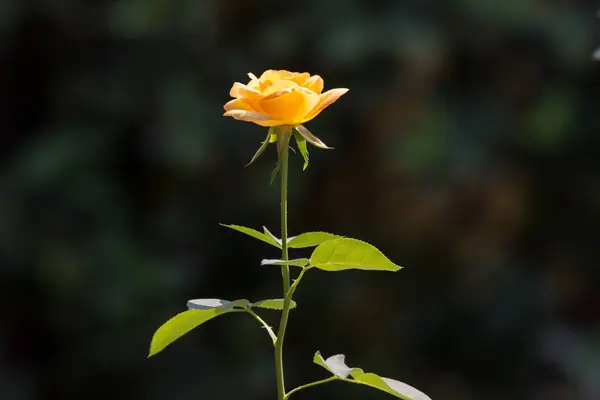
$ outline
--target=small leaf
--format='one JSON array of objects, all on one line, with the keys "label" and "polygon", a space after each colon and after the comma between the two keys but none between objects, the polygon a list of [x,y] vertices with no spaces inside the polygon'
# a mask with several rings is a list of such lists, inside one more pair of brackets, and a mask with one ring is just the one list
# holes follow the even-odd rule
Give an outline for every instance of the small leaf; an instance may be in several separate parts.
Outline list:
[{"label": "small leaf", "polygon": [[365,242],[356,239],[346,238],[339,238],[324,242],[317,247],[313,252],[310,259],[310,264],[315,267],[327,271],[339,271],[353,269],[381,271],[396,271],[402,268],[392,262],[375,247]]},{"label": "small leaf", "polygon": [[364,374],[364,371],[362,369],[358,368],[353,368],[350,374],[353,377],[351,378],[355,378],[355,379]]},{"label": "small leaf", "polygon": [[358,375],[354,380],[354,382],[373,387],[405,400],[431,400],[431,398],[417,389],[407,384],[393,379],[382,377],[372,373],[363,373]]},{"label": "small leaf", "polygon": [[319,351],[317,351],[312,361],[326,369],[338,377],[343,379],[348,377],[354,369],[348,367],[345,363],[345,355],[341,354],[335,355],[330,357],[326,360],[324,360]]},{"label": "small leaf", "polygon": [[335,239],[340,238],[340,236],[324,232],[307,232],[292,238],[288,241],[288,247],[293,248],[301,248],[312,247],[317,246],[327,241]]},{"label": "small leaf", "polygon": [[335,375],[335,374],[329,367],[326,363],[319,351],[317,351],[314,356],[313,358],[313,362],[318,365],[324,368],[330,372]]},{"label": "small leaf", "polygon": [[280,249],[281,249],[281,244],[276,241],[270,236],[253,229],[237,225],[233,225],[219,224],[232,229],[245,234],[272,245]]},{"label": "small leaf", "polygon": [[311,144],[317,147],[324,149],[334,149],[330,147],[329,147],[317,137],[312,134],[307,128],[302,125],[297,125],[294,129],[307,141]]},{"label": "small leaf", "polygon": [[197,309],[204,310],[221,307],[231,310],[235,307],[244,307],[250,304],[249,300],[243,299],[233,301],[229,301],[220,299],[194,299],[187,302],[187,307],[190,309]]},{"label": "small leaf", "polygon": [[273,234],[264,226],[263,227],[263,231],[265,234],[266,235],[270,237],[274,240],[281,246],[282,241]]},{"label": "small leaf", "polygon": [[[255,307],[274,310],[283,310],[284,300],[282,299],[270,299],[268,300],[264,300],[251,304],[251,307]],[[290,305],[290,309],[292,309],[296,308],[297,304],[295,301],[291,300]]]},{"label": "small leaf", "polygon": [[388,378],[382,377],[372,373],[364,373],[363,369],[348,367],[345,363],[345,356],[342,354],[335,355],[330,357],[325,361],[319,351],[314,356],[313,361],[339,378],[347,382],[369,386],[380,390],[399,398],[406,400],[432,400],[428,396],[415,388],[402,382]]},{"label": "small leaf", "polygon": [[305,258],[298,258],[300,259],[295,259],[284,261],[286,260],[274,259],[264,259],[261,261],[261,265],[280,265],[282,266],[287,265],[292,266],[303,267],[309,264],[309,260]]},{"label": "small leaf", "polygon": [[154,356],[176,340],[198,326],[219,315],[234,311],[230,308],[216,307],[214,308],[189,310],[178,314],[159,327],[153,336],[148,357]]},{"label": "small leaf", "polygon": [[309,153],[307,148],[306,139],[295,130],[294,133],[294,137],[299,150],[304,160],[303,170],[304,170],[308,167],[309,163]]},{"label": "small leaf", "polygon": [[244,166],[247,167],[251,165],[265,150],[268,146],[270,142],[271,137],[273,136],[272,132],[271,132],[273,128],[269,128],[266,139],[262,142],[261,141],[261,145],[252,158],[249,163]]}]

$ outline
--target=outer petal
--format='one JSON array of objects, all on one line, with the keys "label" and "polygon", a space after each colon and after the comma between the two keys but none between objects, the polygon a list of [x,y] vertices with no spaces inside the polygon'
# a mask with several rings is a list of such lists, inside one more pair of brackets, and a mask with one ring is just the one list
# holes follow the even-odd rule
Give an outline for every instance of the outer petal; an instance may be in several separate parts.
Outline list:
[{"label": "outer petal", "polygon": [[224,110],[228,111],[232,110],[236,110],[255,111],[251,106],[246,100],[245,98],[237,98],[230,101],[224,105]]},{"label": "outer petal", "polygon": [[283,121],[275,120],[271,116],[264,114],[250,111],[238,110],[231,110],[226,112],[222,115],[233,117],[234,119],[251,122],[258,124],[258,125],[266,127],[284,125]]},{"label": "outer petal", "polygon": [[296,89],[304,94],[304,103],[303,107],[299,109],[297,114],[293,125],[300,124],[309,113],[311,113],[314,108],[319,104],[320,100],[320,96],[316,93],[311,90],[301,87],[301,88]]},{"label": "outer petal", "polygon": [[260,106],[260,101],[265,97],[262,95],[254,95],[251,97],[244,97],[243,99],[252,109],[253,110],[260,113],[267,114]]},{"label": "outer petal", "polygon": [[230,96],[235,98],[239,98],[243,96],[250,96],[258,94],[261,92],[248,86],[240,83],[239,82],[235,82],[232,87],[230,91]]},{"label": "outer petal", "polygon": [[302,84],[302,86],[320,95],[323,89],[324,85],[323,79],[318,75],[315,75],[313,76],[312,76]]},{"label": "outer petal", "polygon": [[302,120],[301,123],[303,123],[312,119],[318,115],[321,111],[339,99],[343,95],[348,92],[349,89],[343,88],[338,88],[336,89],[332,89],[320,95],[320,99],[318,105],[311,110]]}]

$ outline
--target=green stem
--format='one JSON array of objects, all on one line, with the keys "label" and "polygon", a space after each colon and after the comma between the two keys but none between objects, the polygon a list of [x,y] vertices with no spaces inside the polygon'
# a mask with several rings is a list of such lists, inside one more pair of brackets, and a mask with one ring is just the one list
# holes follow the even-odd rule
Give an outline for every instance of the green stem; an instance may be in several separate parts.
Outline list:
[{"label": "green stem", "polygon": [[298,387],[292,390],[287,394],[285,395],[283,399],[286,400],[293,394],[301,390],[314,386],[330,382],[338,379],[337,376],[331,376],[331,377],[317,381],[306,384]]},{"label": "green stem", "polygon": [[[291,127],[280,127],[278,130],[278,139],[279,161],[281,176],[281,227],[282,249],[282,259],[288,261],[287,224],[287,188],[288,168],[289,144],[291,137]],[[291,299],[289,266],[282,266],[283,287],[284,301],[277,338],[275,345],[275,356],[276,372],[278,400],[283,400],[285,397],[285,389],[283,365],[283,345],[288,318]]]}]

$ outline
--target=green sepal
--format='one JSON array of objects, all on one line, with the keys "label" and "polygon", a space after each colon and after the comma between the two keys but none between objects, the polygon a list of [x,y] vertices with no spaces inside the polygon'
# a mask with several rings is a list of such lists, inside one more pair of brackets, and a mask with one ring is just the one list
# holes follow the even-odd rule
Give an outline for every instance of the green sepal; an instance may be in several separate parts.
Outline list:
[{"label": "green sepal", "polygon": [[294,127],[295,131],[299,133],[307,142],[319,148],[324,149],[334,149],[331,147],[329,147],[317,137],[310,132],[307,128],[302,125],[299,125]]},{"label": "green sepal", "polygon": [[272,137],[275,136],[275,141],[276,139],[276,134],[273,133],[274,129],[274,128],[270,127],[268,131],[266,139],[262,142],[261,141],[261,145],[252,158],[249,163],[248,163],[244,166],[247,167],[251,165],[266,149],[268,147],[269,143],[272,143]]},{"label": "green sepal", "polygon": [[294,137],[298,148],[304,160],[303,168],[303,172],[308,167],[309,163],[309,153],[307,147],[307,142],[305,138],[301,135],[300,135],[296,129],[294,129]]},{"label": "green sepal", "polygon": [[268,133],[269,131],[269,143],[276,143],[277,141],[277,129],[274,127],[270,127]]}]

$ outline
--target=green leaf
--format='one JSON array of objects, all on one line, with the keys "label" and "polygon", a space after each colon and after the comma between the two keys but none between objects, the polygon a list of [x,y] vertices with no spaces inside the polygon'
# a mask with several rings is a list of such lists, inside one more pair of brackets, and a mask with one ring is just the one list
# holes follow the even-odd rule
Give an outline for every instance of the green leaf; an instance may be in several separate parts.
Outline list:
[{"label": "green leaf", "polygon": [[373,373],[364,373],[363,369],[348,367],[345,363],[345,356],[342,354],[332,356],[325,360],[318,351],[312,359],[315,363],[326,369],[341,380],[352,383],[369,386],[380,390],[399,398],[406,400],[431,400],[430,397],[413,387],[402,382],[392,379],[379,376]]},{"label": "green leaf", "polygon": [[270,237],[274,240],[281,246],[282,241],[273,234],[264,226],[263,227],[263,231],[265,234],[266,235]]},{"label": "green leaf", "polygon": [[330,372],[335,375],[335,374],[329,367],[326,363],[319,351],[317,351],[314,356],[313,358],[313,362],[318,365],[324,368]]},{"label": "green leaf", "polygon": [[190,309],[197,309],[204,310],[221,307],[231,310],[237,307],[243,308],[251,304],[248,299],[242,299],[233,301],[229,301],[220,299],[194,299],[187,302],[187,307]]},{"label": "green leaf", "polygon": [[308,167],[309,163],[309,153],[307,148],[306,139],[295,130],[294,131],[294,137],[296,141],[297,146],[304,160],[303,170],[304,170]]},{"label": "green leaf", "polygon": [[[271,299],[267,300],[264,300],[251,304],[251,307],[255,307],[274,310],[281,310],[283,309],[284,301],[283,299]],[[291,300],[290,305],[290,309],[292,309],[296,308],[297,304],[295,301]]]},{"label": "green leaf", "polygon": [[313,357],[313,362],[328,370],[330,372],[335,375],[339,378],[344,379],[348,377],[352,373],[353,369],[348,367],[345,363],[345,355],[341,354],[336,355],[329,357],[326,361],[323,357],[318,350]]},{"label": "green leaf", "polygon": [[321,243],[313,252],[310,259],[310,264],[315,267],[327,271],[339,271],[353,269],[381,271],[396,271],[402,268],[392,262],[375,247],[365,242],[356,239],[346,238],[338,238]]},{"label": "green leaf", "polygon": [[153,336],[148,357],[153,356],[160,352],[169,345],[193,329],[202,324],[219,315],[235,311],[231,308],[217,307],[213,308],[188,310],[177,315],[169,320],[160,327],[158,329]]},{"label": "green leaf", "polygon": [[288,241],[288,247],[293,248],[301,248],[312,247],[317,246],[327,241],[335,239],[340,238],[340,236],[324,232],[308,232],[299,235],[292,238]]},{"label": "green leaf", "polygon": [[274,259],[264,259],[261,261],[261,265],[282,265],[280,266],[287,265],[301,267],[303,267],[309,264],[309,260],[305,258],[298,258],[300,259],[295,259],[284,261],[286,260]]},{"label": "green leaf", "polygon": [[334,149],[330,147],[329,147],[317,137],[312,134],[307,128],[302,125],[297,125],[299,126],[294,127],[295,131],[299,133],[303,138],[311,144],[319,148],[326,149]]},{"label": "green leaf", "polygon": [[266,139],[262,142],[261,141],[261,145],[252,158],[249,163],[244,166],[247,167],[251,165],[265,150],[268,146],[270,142],[271,137],[273,136],[272,131],[273,128],[269,128]]},{"label": "green leaf", "polygon": [[431,398],[417,389],[405,383],[392,379],[379,376],[373,373],[362,373],[364,374],[359,374],[354,378],[353,383],[357,383],[369,386],[380,390],[405,400],[431,400]]},{"label": "green leaf", "polygon": [[281,249],[281,244],[279,243],[270,236],[253,229],[237,225],[219,224],[221,225],[235,230],[265,242],[274,246]]}]

